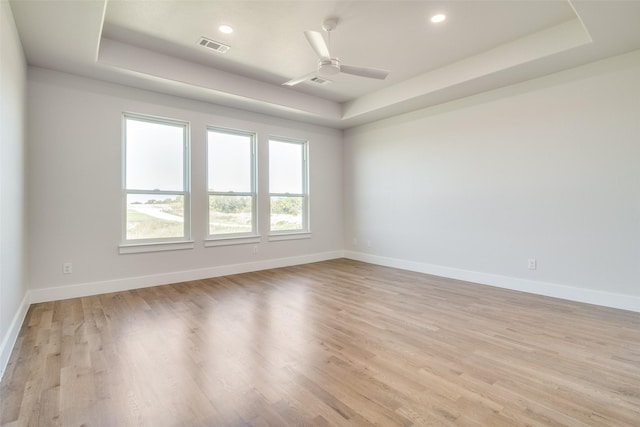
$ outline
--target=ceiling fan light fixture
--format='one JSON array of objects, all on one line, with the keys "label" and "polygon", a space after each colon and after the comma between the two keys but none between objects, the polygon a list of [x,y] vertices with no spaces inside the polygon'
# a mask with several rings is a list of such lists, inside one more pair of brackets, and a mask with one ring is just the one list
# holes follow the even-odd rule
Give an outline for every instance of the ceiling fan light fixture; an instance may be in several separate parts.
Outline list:
[{"label": "ceiling fan light fixture", "polygon": [[439,13],[434,15],[430,18],[430,21],[433,23],[440,23],[446,20],[446,15],[441,13]]},{"label": "ceiling fan light fixture", "polygon": [[319,84],[324,84],[325,77],[335,75],[339,73],[374,79],[383,80],[387,77],[390,71],[374,68],[345,65],[341,65],[340,59],[331,55],[329,48],[331,31],[337,26],[338,18],[334,17],[326,19],[323,23],[323,28],[327,33],[328,43],[324,38],[320,32],[310,30],[303,32],[308,42],[319,58],[317,65],[317,72],[287,81],[282,85],[289,86],[294,86],[305,81],[312,81]]},{"label": "ceiling fan light fixture", "polygon": [[340,72],[340,62],[336,57],[331,59],[322,59],[319,61],[318,70],[319,74],[325,76],[334,75]]}]

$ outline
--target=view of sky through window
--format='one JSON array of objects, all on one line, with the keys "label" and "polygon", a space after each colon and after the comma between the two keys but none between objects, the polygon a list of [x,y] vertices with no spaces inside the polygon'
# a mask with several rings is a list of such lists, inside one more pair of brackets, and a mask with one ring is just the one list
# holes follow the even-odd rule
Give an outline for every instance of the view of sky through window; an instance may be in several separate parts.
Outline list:
[{"label": "view of sky through window", "polygon": [[297,143],[290,143],[270,140],[269,160],[269,178],[270,193],[283,193],[299,194],[303,192],[303,181],[302,177],[303,173],[303,166],[302,168],[304,146]]},{"label": "view of sky through window", "polygon": [[148,189],[166,191],[180,191],[184,190],[183,175],[183,155],[184,127],[131,119],[127,119],[126,124],[126,188],[131,189]]},{"label": "view of sky through window", "polygon": [[223,192],[235,191],[233,192],[251,192],[251,163],[247,160],[251,158],[251,144],[252,140],[250,135],[238,135],[230,133],[223,133],[210,130],[208,133],[208,187],[209,191]]}]

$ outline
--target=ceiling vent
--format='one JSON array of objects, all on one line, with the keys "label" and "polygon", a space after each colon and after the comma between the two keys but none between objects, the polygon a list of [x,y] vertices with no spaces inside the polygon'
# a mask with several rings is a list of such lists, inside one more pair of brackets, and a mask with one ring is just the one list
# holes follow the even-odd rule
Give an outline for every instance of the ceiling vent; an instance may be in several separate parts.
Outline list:
[{"label": "ceiling vent", "polygon": [[226,53],[230,48],[230,46],[212,40],[204,37],[201,37],[198,43],[201,46],[212,50],[221,53]]},{"label": "ceiling vent", "polygon": [[310,82],[321,85],[325,85],[332,82],[332,81],[318,76],[314,76],[309,79]]}]

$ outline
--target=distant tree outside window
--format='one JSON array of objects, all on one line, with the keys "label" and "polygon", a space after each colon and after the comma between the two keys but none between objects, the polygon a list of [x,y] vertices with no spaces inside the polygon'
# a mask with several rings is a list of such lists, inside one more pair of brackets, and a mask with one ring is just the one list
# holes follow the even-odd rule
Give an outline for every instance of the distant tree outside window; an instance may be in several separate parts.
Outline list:
[{"label": "distant tree outside window", "polygon": [[125,114],[123,119],[124,127],[124,197],[123,243],[182,241],[189,238],[190,232],[189,199],[188,124],[184,122],[129,114]]},{"label": "distant tree outside window", "polygon": [[271,138],[269,142],[269,182],[270,204],[270,233],[275,234],[297,232],[305,232],[309,231],[308,220],[308,167],[307,142],[280,138]]},{"label": "distant tree outside window", "polygon": [[257,234],[256,216],[255,153],[255,134],[251,133],[217,128],[209,128],[207,142],[207,175],[209,204],[209,236],[214,237],[234,237],[251,236]]}]

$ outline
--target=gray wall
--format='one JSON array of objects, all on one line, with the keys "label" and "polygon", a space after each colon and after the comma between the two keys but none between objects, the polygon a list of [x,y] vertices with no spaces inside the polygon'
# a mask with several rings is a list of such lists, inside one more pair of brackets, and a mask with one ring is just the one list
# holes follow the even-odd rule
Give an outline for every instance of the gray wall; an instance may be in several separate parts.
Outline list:
[{"label": "gray wall", "polygon": [[[37,68],[30,68],[28,84],[30,130],[29,147],[29,221],[31,240],[30,261],[34,267],[31,272],[31,286],[35,300],[39,300],[185,280],[233,271],[222,267],[245,265],[247,270],[272,267],[281,259],[284,263],[338,257],[342,249],[342,163],[342,132],[337,130],[278,119],[271,117],[73,76]],[[192,213],[192,231],[196,248],[186,250],[132,254],[118,254],[121,233],[122,112],[131,112],[189,121],[191,129]],[[206,125],[258,132],[258,182],[262,241],[257,254],[253,254],[253,245],[203,247],[208,220],[206,182]],[[268,216],[268,197],[267,142],[270,135],[309,140],[310,163],[311,239],[271,242],[267,240]],[[73,275],[62,275],[63,262],[73,262]],[[52,292],[38,292],[53,288]]]},{"label": "gray wall", "polygon": [[22,303],[27,292],[25,244],[27,239],[26,230],[25,156],[26,134],[26,63],[9,4],[5,1],[0,1],[0,168],[0,377],[3,372],[19,329],[26,306]]},{"label": "gray wall", "polygon": [[[599,303],[622,302],[616,305],[640,311],[640,54],[636,52],[462,100],[345,131],[345,247],[351,257],[495,285]],[[527,268],[528,258],[537,258],[537,270]]]}]

